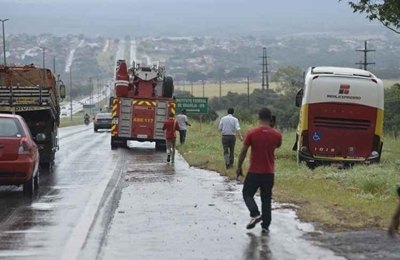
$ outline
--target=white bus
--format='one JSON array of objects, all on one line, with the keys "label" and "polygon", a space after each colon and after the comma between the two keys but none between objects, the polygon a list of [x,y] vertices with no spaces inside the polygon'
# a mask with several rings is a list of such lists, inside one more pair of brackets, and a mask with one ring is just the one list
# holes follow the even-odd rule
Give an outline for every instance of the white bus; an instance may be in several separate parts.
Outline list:
[{"label": "white bus", "polygon": [[316,165],[333,163],[350,164],[357,162],[379,162],[382,150],[384,98],[384,89],[382,81],[370,72],[358,69],[337,67],[311,67],[306,74],[304,88],[299,90],[296,97],[296,106],[301,107],[294,149],[297,153],[298,162],[306,162],[309,167],[315,167]]}]

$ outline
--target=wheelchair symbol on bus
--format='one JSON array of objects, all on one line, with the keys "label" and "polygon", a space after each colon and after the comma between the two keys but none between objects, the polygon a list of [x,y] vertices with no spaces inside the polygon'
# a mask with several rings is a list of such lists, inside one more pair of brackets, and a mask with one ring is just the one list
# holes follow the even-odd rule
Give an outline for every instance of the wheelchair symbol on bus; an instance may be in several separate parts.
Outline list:
[{"label": "wheelchair symbol on bus", "polygon": [[321,134],[318,132],[314,132],[312,138],[314,141],[320,141],[321,139]]}]

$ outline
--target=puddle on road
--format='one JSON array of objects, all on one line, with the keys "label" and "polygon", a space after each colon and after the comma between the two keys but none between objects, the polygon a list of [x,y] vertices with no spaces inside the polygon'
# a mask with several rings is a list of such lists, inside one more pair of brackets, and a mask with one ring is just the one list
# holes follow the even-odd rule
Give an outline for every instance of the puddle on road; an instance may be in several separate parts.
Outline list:
[{"label": "puddle on road", "polygon": [[[314,232],[314,227],[310,224],[299,222],[295,212],[287,205],[274,204],[273,219],[269,236],[262,236],[259,226],[248,232],[245,227],[249,220],[249,214],[244,204],[241,193],[242,185],[230,181],[214,172],[189,167],[182,157],[178,154],[174,166],[163,163],[165,154],[153,152],[138,156],[134,152],[126,170],[125,183],[117,211],[124,213],[114,215],[105,247],[100,258],[107,259],[253,259],[342,259],[329,250],[315,245],[312,241],[305,239],[303,235],[309,232]],[[129,250],[135,244],[135,251]],[[168,185],[164,185],[163,181],[168,181]],[[259,196],[256,200],[260,206]]]},{"label": "puddle on road", "polygon": [[33,203],[31,206],[32,209],[36,210],[45,211],[53,209],[55,206],[54,204],[46,203]]},{"label": "puddle on road", "polygon": [[28,230],[14,230],[4,231],[1,233],[6,234],[24,234],[33,233],[31,234],[40,233],[45,233],[45,231],[39,230],[30,229]]}]

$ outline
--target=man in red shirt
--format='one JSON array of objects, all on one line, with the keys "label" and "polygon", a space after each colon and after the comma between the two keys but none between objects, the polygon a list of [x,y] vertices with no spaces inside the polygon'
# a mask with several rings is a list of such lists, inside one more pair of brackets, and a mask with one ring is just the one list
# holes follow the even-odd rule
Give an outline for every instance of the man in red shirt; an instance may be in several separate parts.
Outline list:
[{"label": "man in red shirt", "polygon": [[170,113],[168,118],[165,122],[164,120],[163,128],[162,128],[165,132],[166,143],[167,151],[167,162],[175,163],[174,162],[176,144],[176,131],[180,131],[178,123],[175,119],[175,117],[174,113]]},{"label": "man in red shirt", "polygon": [[[247,225],[247,229],[251,229],[262,220],[262,233],[268,233],[271,220],[271,204],[272,190],[274,183],[274,178],[275,166],[274,168],[275,157],[274,153],[275,149],[281,146],[282,138],[281,133],[277,130],[271,127],[272,123],[272,116],[270,110],[266,108],[262,108],[259,112],[259,118],[260,124],[259,126],[248,131],[245,137],[239,159],[237,172],[237,176],[243,175],[242,169],[242,165],[246,157],[247,151],[251,146],[250,164],[247,175],[244,182],[243,191],[243,197],[246,205],[250,212],[251,219],[249,224]],[[254,199],[255,194],[259,188],[261,192],[262,212],[261,216],[257,205]]]},{"label": "man in red shirt", "polygon": [[399,230],[400,220],[400,185],[397,189],[397,192],[399,197],[399,201],[396,209],[394,213],[389,227],[388,232],[391,237],[394,237]]}]

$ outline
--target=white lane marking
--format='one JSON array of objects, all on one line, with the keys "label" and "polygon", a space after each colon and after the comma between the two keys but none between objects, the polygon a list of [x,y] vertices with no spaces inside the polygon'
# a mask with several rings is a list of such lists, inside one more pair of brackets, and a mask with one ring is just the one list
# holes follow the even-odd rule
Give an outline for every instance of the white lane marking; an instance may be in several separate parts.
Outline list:
[{"label": "white lane marking", "polygon": [[[98,184],[96,188],[92,193],[80,218],[79,221],[72,231],[61,255],[60,260],[69,260],[78,259],[82,248],[89,234],[91,227],[94,222],[99,208],[100,208],[103,195],[116,169],[119,169],[119,164],[123,161],[118,160],[113,170],[107,172],[104,176],[103,180]],[[110,196],[113,194],[118,184],[117,181],[109,195]]]},{"label": "white lane marking", "polygon": [[7,250],[5,251],[0,252],[0,257],[7,257],[5,258],[12,257],[27,257],[38,256],[41,255],[37,252],[33,252],[27,251],[23,252],[19,251],[19,252]]}]

